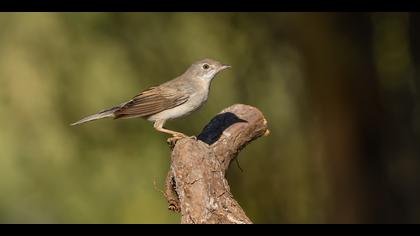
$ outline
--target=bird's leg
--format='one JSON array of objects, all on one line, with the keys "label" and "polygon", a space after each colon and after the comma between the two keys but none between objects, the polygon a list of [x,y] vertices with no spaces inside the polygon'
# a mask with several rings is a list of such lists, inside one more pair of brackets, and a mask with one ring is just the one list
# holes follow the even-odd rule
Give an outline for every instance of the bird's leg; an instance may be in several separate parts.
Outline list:
[{"label": "bird's leg", "polygon": [[188,136],[182,133],[170,130],[163,128],[163,124],[164,125],[166,121],[164,120],[156,120],[154,124],[154,128],[158,131],[169,134],[173,135],[173,137],[168,139],[169,144],[170,143],[175,142],[180,139],[185,138],[189,137]]}]

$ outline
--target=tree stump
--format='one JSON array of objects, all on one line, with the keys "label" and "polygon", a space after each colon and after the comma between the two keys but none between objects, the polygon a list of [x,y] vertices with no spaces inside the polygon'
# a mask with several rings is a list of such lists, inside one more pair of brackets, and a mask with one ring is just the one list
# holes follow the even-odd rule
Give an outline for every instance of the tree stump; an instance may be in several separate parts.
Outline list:
[{"label": "tree stump", "polygon": [[225,109],[211,120],[196,139],[190,138],[181,139],[172,145],[171,164],[166,183],[165,195],[168,201],[170,209],[181,213],[181,223],[186,224],[196,223],[201,224],[221,223],[226,224],[248,224],[252,223],[238,203],[232,196],[225,174],[231,162],[235,159],[242,148],[252,141],[261,136],[267,136],[269,133],[266,120],[261,112],[255,107],[241,104],[237,104]]}]

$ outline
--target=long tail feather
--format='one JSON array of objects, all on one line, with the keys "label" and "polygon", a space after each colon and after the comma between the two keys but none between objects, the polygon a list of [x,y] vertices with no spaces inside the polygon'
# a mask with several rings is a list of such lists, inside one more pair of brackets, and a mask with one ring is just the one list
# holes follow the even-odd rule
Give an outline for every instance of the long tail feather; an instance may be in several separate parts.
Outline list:
[{"label": "long tail feather", "polygon": [[118,106],[111,108],[86,117],[74,123],[70,124],[72,126],[78,125],[84,123],[91,121],[92,121],[104,118],[113,117],[114,117],[114,112],[121,108],[119,107],[121,106]]}]

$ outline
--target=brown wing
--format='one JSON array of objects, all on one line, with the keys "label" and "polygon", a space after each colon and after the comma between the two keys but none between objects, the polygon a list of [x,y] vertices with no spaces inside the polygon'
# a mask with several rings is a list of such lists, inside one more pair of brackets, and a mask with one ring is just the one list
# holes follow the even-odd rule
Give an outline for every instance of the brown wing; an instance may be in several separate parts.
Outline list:
[{"label": "brown wing", "polygon": [[115,119],[123,117],[143,117],[152,115],[161,112],[161,111],[175,107],[184,103],[188,100],[188,95],[184,95],[180,94],[177,90],[167,88],[163,89],[159,87],[152,87],[142,92],[124,105],[114,113]]}]

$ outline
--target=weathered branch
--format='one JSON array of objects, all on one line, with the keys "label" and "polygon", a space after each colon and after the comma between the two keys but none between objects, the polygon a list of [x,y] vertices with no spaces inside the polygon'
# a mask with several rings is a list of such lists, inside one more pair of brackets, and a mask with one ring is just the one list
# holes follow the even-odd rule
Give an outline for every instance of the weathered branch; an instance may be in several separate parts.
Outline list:
[{"label": "weathered branch", "polygon": [[247,105],[237,104],[224,110],[212,119],[196,139],[187,138],[179,140],[174,146],[171,157],[171,166],[167,177],[165,194],[171,210],[180,211],[182,216],[181,223],[228,223],[243,224],[252,223],[232,195],[225,175],[230,163],[249,142],[263,135],[268,135],[267,123],[262,113],[256,108]]}]

